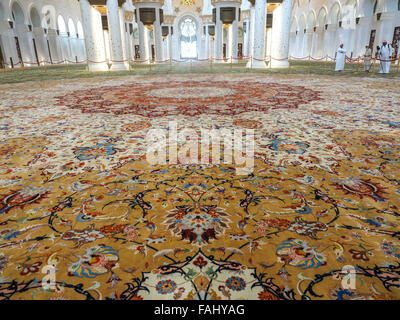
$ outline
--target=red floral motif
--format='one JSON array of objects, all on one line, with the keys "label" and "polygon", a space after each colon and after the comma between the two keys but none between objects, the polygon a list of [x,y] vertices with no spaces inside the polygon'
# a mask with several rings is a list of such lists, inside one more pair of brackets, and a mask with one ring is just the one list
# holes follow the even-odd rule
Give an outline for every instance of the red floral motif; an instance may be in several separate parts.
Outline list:
[{"label": "red floral motif", "polygon": [[207,265],[208,264],[206,260],[201,256],[197,256],[199,257],[192,263],[195,265],[201,268]]},{"label": "red floral motif", "polygon": [[261,300],[280,300],[277,297],[267,291],[268,290],[264,290],[258,293],[258,298]]},{"label": "red floral motif", "polygon": [[25,264],[22,266],[22,270],[21,270],[20,274],[25,276],[31,273],[35,273],[39,271],[39,268],[42,264],[42,262],[35,262],[37,263],[29,264]]},{"label": "red floral motif", "polygon": [[353,249],[351,249],[348,251],[352,254],[352,258],[358,260],[369,261],[369,257],[367,255],[367,251],[361,251]]},{"label": "red floral motif", "polygon": [[[116,115],[134,114],[150,118],[183,115],[192,117],[204,114],[211,114],[225,116],[232,116],[251,111],[265,112],[272,109],[288,109],[297,108],[301,104],[320,99],[318,92],[299,86],[284,85],[277,83],[264,83],[252,81],[231,82],[221,81],[178,81],[174,82],[157,82],[149,84],[143,83],[133,83],[122,86],[110,86],[76,91],[63,96],[59,96],[57,105],[80,110],[85,113],[112,113]],[[190,94],[182,95],[177,98],[173,91],[194,88],[206,93],[194,96]],[[244,127],[257,125],[249,122]],[[248,94],[251,87],[251,95]],[[163,92],[164,96],[158,93]]]}]

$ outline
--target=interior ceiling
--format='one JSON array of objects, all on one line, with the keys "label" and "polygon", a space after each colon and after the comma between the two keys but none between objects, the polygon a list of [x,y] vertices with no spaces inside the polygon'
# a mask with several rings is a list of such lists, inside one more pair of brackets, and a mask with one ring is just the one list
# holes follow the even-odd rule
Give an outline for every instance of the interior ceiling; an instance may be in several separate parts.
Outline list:
[{"label": "interior ceiling", "polygon": [[[195,15],[199,15],[202,13],[203,7],[203,0],[189,0],[193,3],[189,5],[184,4],[184,0],[171,0],[172,8],[173,11],[175,15],[179,15],[183,13],[191,13]],[[94,5],[93,6],[103,15],[107,14],[107,10],[105,5],[100,5],[101,1],[102,0],[95,2],[98,4]],[[271,13],[272,12],[276,9],[279,4],[277,3],[271,3],[267,4],[267,12]]]},{"label": "interior ceiling", "polygon": [[203,0],[191,0],[192,4],[188,5],[184,4],[184,0],[171,0],[172,8],[174,14],[179,15],[183,13],[192,13],[196,15],[198,15],[202,13],[203,7]]}]

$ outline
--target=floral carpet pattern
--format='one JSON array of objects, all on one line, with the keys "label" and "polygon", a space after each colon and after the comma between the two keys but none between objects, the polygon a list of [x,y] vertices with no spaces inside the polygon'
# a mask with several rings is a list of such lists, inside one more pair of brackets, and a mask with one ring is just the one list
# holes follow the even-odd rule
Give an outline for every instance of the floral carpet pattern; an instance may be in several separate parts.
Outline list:
[{"label": "floral carpet pattern", "polygon": [[[177,75],[107,78],[95,83],[89,79],[0,86],[0,299],[119,299],[124,300],[161,299],[259,299],[263,300],[338,299],[400,299],[400,93],[398,81],[368,78],[354,80],[330,77],[244,75]],[[234,165],[150,165],[146,160],[146,133],[153,128],[167,130],[170,121],[176,121],[179,128],[209,129],[228,128],[254,129],[256,145],[254,172],[247,175],[237,175]],[[350,288],[342,286],[350,265],[355,271],[355,286]]]}]

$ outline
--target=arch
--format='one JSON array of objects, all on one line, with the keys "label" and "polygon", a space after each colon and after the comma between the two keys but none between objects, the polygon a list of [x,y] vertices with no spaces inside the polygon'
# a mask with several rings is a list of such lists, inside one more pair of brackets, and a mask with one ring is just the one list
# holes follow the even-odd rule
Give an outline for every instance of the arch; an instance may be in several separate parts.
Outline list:
[{"label": "arch", "polygon": [[327,11],[325,7],[322,7],[319,11],[317,21],[317,26],[321,27],[325,26],[325,25],[327,21]]},{"label": "arch", "polygon": [[373,14],[375,0],[360,0],[357,9],[357,16],[360,17],[368,17],[373,16],[374,12]]},{"label": "arch", "polygon": [[292,32],[296,32],[298,24],[297,23],[296,17],[293,17],[292,21],[291,22],[290,31]]},{"label": "arch", "polygon": [[77,31],[76,30],[74,22],[71,18],[69,18],[68,23],[68,30],[70,34],[71,39],[72,38],[76,38]]},{"label": "arch", "polygon": [[306,19],[304,14],[303,13],[300,17],[298,25],[300,31],[303,31],[306,27]]},{"label": "arch", "polygon": [[378,7],[378,0],[375,0],[373,7],[373,14],[377,13]]},{"label": "arch", "polygon": [[385,0],[385,12],[392,12],[397,10],[400,8],[398,7],[400,4],[397,2],[399,1],[393,0]]},{"label": "arch", "polygon": [[316,25],[316,21],[315,14],[314,10],[312,10],[308,13],[307,18],[307,29],[311,29],[315,27]]},{"label": "arch", "polygon": [[0,1],[0,20],[5,20],[5,12],[2,4]]},{"label": "arch", "polygon": [[182,58],[193,58],[197,57],[197,32],[198,28],[197,21],[190,16],[183,16],[178,25],[180,33],[181,55]]},{"label": "arch", "polygon": [[343,23],[349,25],[353,24],[353,27],[355,27],[356,10],[357,6],[357,1],[355,0],[348,0],[344,6],[343,5],[342,14],[342,19]]},{"label": "arch", "polygon": [[17,24],[25,24],[25,14],[20,4],[16,1],[15,0],[12,4],[11,9],[12,18],[16,23]]},{"label": "arch", "polygon": [[84,38],[84,33],[82,25],[80,21],[78,21],[77,24],[77,33],[79,38],[82,39]]},{"label": "arch", "polygon": [[329,12],[329,23],[332,24],[338,24],[339,20],[340,22],[341,14],[341,7],[339,2],[335,2],[332,6]]},{"label": "arch", "polygon": [[56,20],[56,11],[53,5],[47,5],[42,8],[42,13],[44,21],[42,21],[42,26],[46,28],[57,29]]},{"label": "arch", "polygon": [[33,27],[41,27],[41,19],[40,15],[38,11],[35,7],[32,6],[30,10],[30,20]]},{"label": "arch", "polygon": [[62,16],[63,15],[59,15],[57,19],[57,26],[60,33],[60,35],[66,35],[67,33],[67,29],[66,25],[65,20]]}]

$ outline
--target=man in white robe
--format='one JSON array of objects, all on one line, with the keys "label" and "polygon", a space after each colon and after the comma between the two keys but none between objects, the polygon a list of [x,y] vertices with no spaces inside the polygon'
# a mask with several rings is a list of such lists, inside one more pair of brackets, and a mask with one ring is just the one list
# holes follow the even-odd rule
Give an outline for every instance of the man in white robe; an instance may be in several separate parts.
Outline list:
[{"label": "man in white robe", "polygon": [[341,44],[337,51],[336,60],[336,61],[335,71],[341,71],[344,69],[345,61],[345,57],[346,51],[343,47],[343,44]]},{"label": "man in white robe", "polygon": [[366,48],[364,56],[364,70],[365,72],[369,72],[370,70],[371,64],[372,52],[371,48],[368,47],[370,46],[366,46]]},{"label": "man in white robe", "polygon": [[380,72],[378,73],[389,73],[390,69],[392,53],[392,48],[389,43],[388,45],[387,40],[383,41],[383,44],[380,49],[379,58],[381,60],[380,63]]}]

